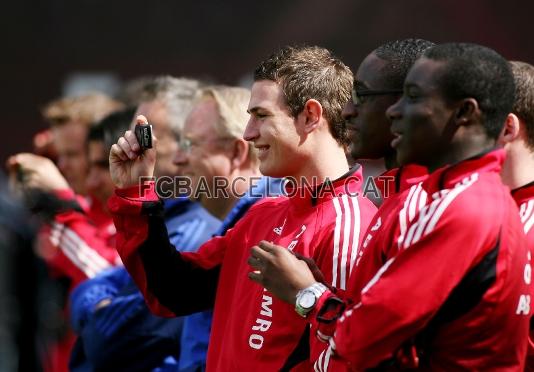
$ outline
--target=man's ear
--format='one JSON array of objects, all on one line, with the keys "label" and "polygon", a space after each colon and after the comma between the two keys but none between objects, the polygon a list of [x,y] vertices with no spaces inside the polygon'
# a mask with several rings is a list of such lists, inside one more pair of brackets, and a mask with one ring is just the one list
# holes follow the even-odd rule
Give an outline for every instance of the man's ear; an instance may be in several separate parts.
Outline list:
[{"label": "man's ear", "polygon": [[476,99],[472,98],[468,98],[461,100],[457,106],[457,109],[455,110],[454,119],[456,126],[464,126],[469,125],[473,123],[477,123],[481,122],[482,118],[482,113],[480,109],[479,105]]},{"label": "man's ear", "polygon": [[498,144],[503,146],[507,144],[512,142],[519,137],[520,131],[520,120],[514,113],[509,113],[505,121],[504,126],[499,136],[498,140]]},{"label": "man's ear", "polygon": [[250,143],[240,138],[235,140],[234,140],[233,144],[231,164],[233,169],[239,169],[248,159],[249,153]]},{"label": "man's ear", "polygon": [[303,109],[300,115],[303,120],[303,129],[305,133],[310,133],[315,130],[321,124],[321,120],[323,111],[322,105],[318,101],[314,99],[309,99],[305,104]]}]

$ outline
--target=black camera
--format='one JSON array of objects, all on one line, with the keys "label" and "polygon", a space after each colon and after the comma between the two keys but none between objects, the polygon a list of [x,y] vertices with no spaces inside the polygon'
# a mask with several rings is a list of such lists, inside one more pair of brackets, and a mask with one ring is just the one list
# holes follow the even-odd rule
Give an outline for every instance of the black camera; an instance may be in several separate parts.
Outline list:
[{"label": "black camera", "polygon": [[144,151],[146,149],[152,148],[152,125],[148,124],[137,124],[135,127],[135,134],[138,142],[141,148],[141,151]]}]

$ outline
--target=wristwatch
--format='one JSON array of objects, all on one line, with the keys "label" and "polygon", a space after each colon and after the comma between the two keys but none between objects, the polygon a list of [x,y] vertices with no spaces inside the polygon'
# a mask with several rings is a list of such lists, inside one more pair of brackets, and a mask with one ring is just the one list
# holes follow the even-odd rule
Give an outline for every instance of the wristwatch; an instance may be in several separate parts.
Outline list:
[{"label": "wristwatch", "polygon": [[299,291],[296,296],[295,309],[296,312],[303,317],[307,317],[308,313],[313,310],[318,300],[321,296],[327,289],[327,287],[321,283],[317,282],[306,288]]}]

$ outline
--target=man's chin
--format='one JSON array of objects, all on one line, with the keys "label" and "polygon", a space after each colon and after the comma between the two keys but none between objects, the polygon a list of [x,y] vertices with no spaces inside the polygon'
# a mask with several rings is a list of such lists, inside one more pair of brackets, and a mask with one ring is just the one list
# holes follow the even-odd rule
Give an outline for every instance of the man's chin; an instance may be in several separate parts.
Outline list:
[{"label": "man's chin", "polygon": [[280,176],[278,171],[273,167],[265,162],[261,162],[259,168],[260,172],[262,175],[271,177],[276,178],[281,178],[286,176],[285,174]]}]

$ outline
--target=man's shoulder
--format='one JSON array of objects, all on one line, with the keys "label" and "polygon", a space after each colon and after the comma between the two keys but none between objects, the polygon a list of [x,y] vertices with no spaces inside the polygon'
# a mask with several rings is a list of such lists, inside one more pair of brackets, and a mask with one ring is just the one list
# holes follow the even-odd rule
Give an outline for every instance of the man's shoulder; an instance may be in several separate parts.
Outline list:
[{"label": "man's shoulder", "polygon": [[266,197],[261,199],[256,202],[250,207],[249,212],[262,212],[268,210],[277,209],[289,202],[289,199],[285,196],[278,196],[274,197]]},{"label": "man's shoulder", "polygon": [[320,204],[323,220],[325,224],[336,224],[336,219],[340,219],[344,216],[352,216],[352,221],[354,222],[361,219],[370,221],[377,211],[377,208],[371,200],[360,194],[340,193],[329,200]]},{"label": "man's shoulder", "polygon": [[505,211],[513,205],[513,201],[508,191],[501,181],[493,177],[489,177],[472,175],[469,179],[466,179],[450,188],[428,195],[429,200],[426,207],[421,212],[425,219],[436,220],[448,220],[452,219],[466,228],[474,228],[483,224],[490,225],[500,224],[505,215]]}]

